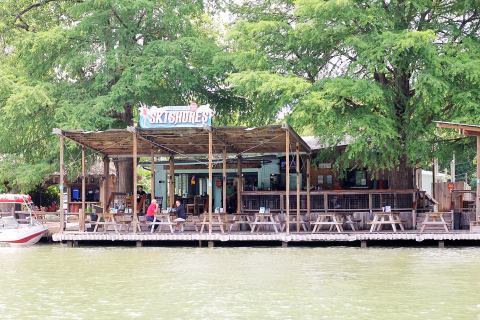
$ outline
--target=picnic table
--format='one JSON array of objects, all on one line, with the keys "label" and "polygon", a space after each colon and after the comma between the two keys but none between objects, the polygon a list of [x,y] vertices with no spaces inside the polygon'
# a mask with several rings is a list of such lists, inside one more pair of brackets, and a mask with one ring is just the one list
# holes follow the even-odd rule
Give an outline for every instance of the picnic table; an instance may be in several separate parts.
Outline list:
[{"label": "picnic table", "polygon": [[254,221],[254,214],[240,213],[234,213],[232,219],[230,220],[226,220],[229,225],[229,231],[232,231],[233,227],[236,225],[240,226],[245,224],[249,226],[250,229],[252,229],[251,223]]},{"label": "picnic table", "polygon": [[[220,228],[221,233],[225,233],[224,227],[224,223],[222,219],[222,214],[224,213],[212,213],[212,220],[211,222],[212,226],[212,230],[215,226]],[[202,234],[206,225],[208,229],[209,223],[210,225],[209,214],[204,212],[203,217],[203,218],[200,224],[201,225],[200,232]]]},{"label": "picnic table", "polygon": [[400,218],[400,213],[398,212],[374,212],[374,216],[372,221],[368,223],[371,224],[370,232],[379,231],[380,231],[383,225],[390,225],[392,228],[393,232],[397,232],[397,228],[396,225],[398,224],[401,230],[403,231],[405,230],[402,222]]},{"label": "picnic table", "polygon": [[251,229],[251,233],[253,233],[257,227],[257,231],[263,226],[272,226],[274,230],[275,233],[278,233],[278,230],[277,225],[280,229],[281,228],[281,224],[278,217],[278,213],[268,212],[263,213],[257,212],[259,213],[255,213],[254,219],[250,224]]},{"label": "picnic table", "polygon": [[425,219],[422,223],[420,231],[420,233],[424,232],[424,231],[426,227],[435,226],[439,225],[443,227],[446,232],[449,232],[448,225],[444,218],[444,214],[448,213],[452,214],[451,210],[450,212],[426,212],[425,215]]},{"label": "picnic table", "polygon": [[99,225],[103,226],[104,233],[105,232],[106,232],[108,228],[108,226],[113,226],[115,233],[118,233],[119,231],[117,228],[118,225],[116,221],[113,213],[99,213],[97,214],[97,218],[95,221],[91,221],[91,225],[95,225],[93,232],[97,232],[98,231],[98,227]]},{"label": "picnic table", "polygon": [[161,232],[163,226],[165,226],[169,227],[171,233],[175,233],[174,232],[173,226],[177,223],[171,221],[171,214],[168,212],[161,212],[163,213],[155,214],[154,216],[154,220],[151,222],[147,222],[147,225],[151,225],[151,229],[150,231],[152,234],[155,230],[155,226],[158,226],[157,232]]},{"label": "picnic table", "polygon": [[332,231],[334,227],[338,231],[336,232],[340,233],[344,231],[343,228],[343,218],[341,214],[336,212],[328,212],[326,213],[319,213],[317,218],[315,222],[311,223],[314,227],[313,226],[312,233],[320,232],[319,231],[321,230],[322,226],[326,225],[329,226],[329,231]]}]

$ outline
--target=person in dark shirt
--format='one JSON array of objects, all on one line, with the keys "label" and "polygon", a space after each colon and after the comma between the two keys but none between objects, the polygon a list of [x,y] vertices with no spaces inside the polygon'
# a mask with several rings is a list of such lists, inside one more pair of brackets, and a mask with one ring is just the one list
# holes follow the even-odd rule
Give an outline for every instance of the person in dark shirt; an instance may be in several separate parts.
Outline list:
[{"label": "person in dark shirt", "polygon": [[137,191],[137,203],[141,203],[140,202],[141,199],[146,197],[146,192],[144,191],[142,186],[138,186]]},{"label": "person in dark shirt", "polygon": [[143,209],[144,211],[144,207],[146,196],[147,195],[142,186],[138,186],[137,189],[137,206],[140,213],[140,214],[144,214]]},{"label": "person in dark shirt", "polygon": [[176,212],[177,217],[174,221],[177,223],[176,228],[177,231],[182,232],[184,231],[184,224],[187,218],[185,207],[181,202],[181,200],[176,200],[175,204],[176,204],[175,212]]}]

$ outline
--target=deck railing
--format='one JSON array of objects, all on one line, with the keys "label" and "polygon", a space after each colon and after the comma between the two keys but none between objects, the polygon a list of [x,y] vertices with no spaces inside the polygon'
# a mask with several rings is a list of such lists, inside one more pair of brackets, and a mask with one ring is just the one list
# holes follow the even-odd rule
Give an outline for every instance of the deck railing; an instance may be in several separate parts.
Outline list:
[{"label": "deck railing", "polygon": [[[406,190],[340,190],[310,191],[310,214],[314,216],[322,212],[347,212],[357,215],[362,224],[366,224],[373,216],[373,212],[382,210],[382,207],[390,206],[393,211],[401,212],[401,216],[405,220],[407,229],[416,225],[417,213],[428,209],[419,205],[418,199],[424,198],[425,191],[410,189]],[[244,191],[242,194],[242,210],[246,213],[258,211],[260,207],[269,208],[271,211],[285,214],[286,191]],[[307,191],[300,191],[300,211],[303,215],[308,212],[307,199]],[[290,191],[290,216],[295,215],[297,210],[297,198],[296,191]]]}]

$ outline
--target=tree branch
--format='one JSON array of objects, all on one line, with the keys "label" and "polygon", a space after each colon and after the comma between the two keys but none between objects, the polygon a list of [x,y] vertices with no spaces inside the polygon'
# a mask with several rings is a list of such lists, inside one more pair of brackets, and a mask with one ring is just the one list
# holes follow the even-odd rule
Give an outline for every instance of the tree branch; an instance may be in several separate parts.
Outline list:
[{"label": "tree branch", "polygon": [[[13,22],[16,27],[21,28],[27,31],[30,31],[30,27],[25,21],[23,18],[24,15],[35,9],[56,1],[60,2],[61,1],[66,1],[64,0],[44,0],[32,4],[20,11],[19,13],[15,15],[15,18]],[[79,3],[83,2],[83,0],[75,0],[72,2]],[[21,22],[21,24],[17,24],[17,20]]]}]

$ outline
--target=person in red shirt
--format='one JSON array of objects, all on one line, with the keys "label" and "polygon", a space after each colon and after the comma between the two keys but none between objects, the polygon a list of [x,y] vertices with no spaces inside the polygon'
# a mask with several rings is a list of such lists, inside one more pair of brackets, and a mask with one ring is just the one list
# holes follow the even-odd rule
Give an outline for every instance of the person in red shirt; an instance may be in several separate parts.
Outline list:
[{"label": "person in red shirt", "polygon": [[157,200],[156,199],[152,199],[151,203],[147,209],[146,220],[150,222],[153,222],[155,218],[155,213],[157,212],[158,208]]}]

